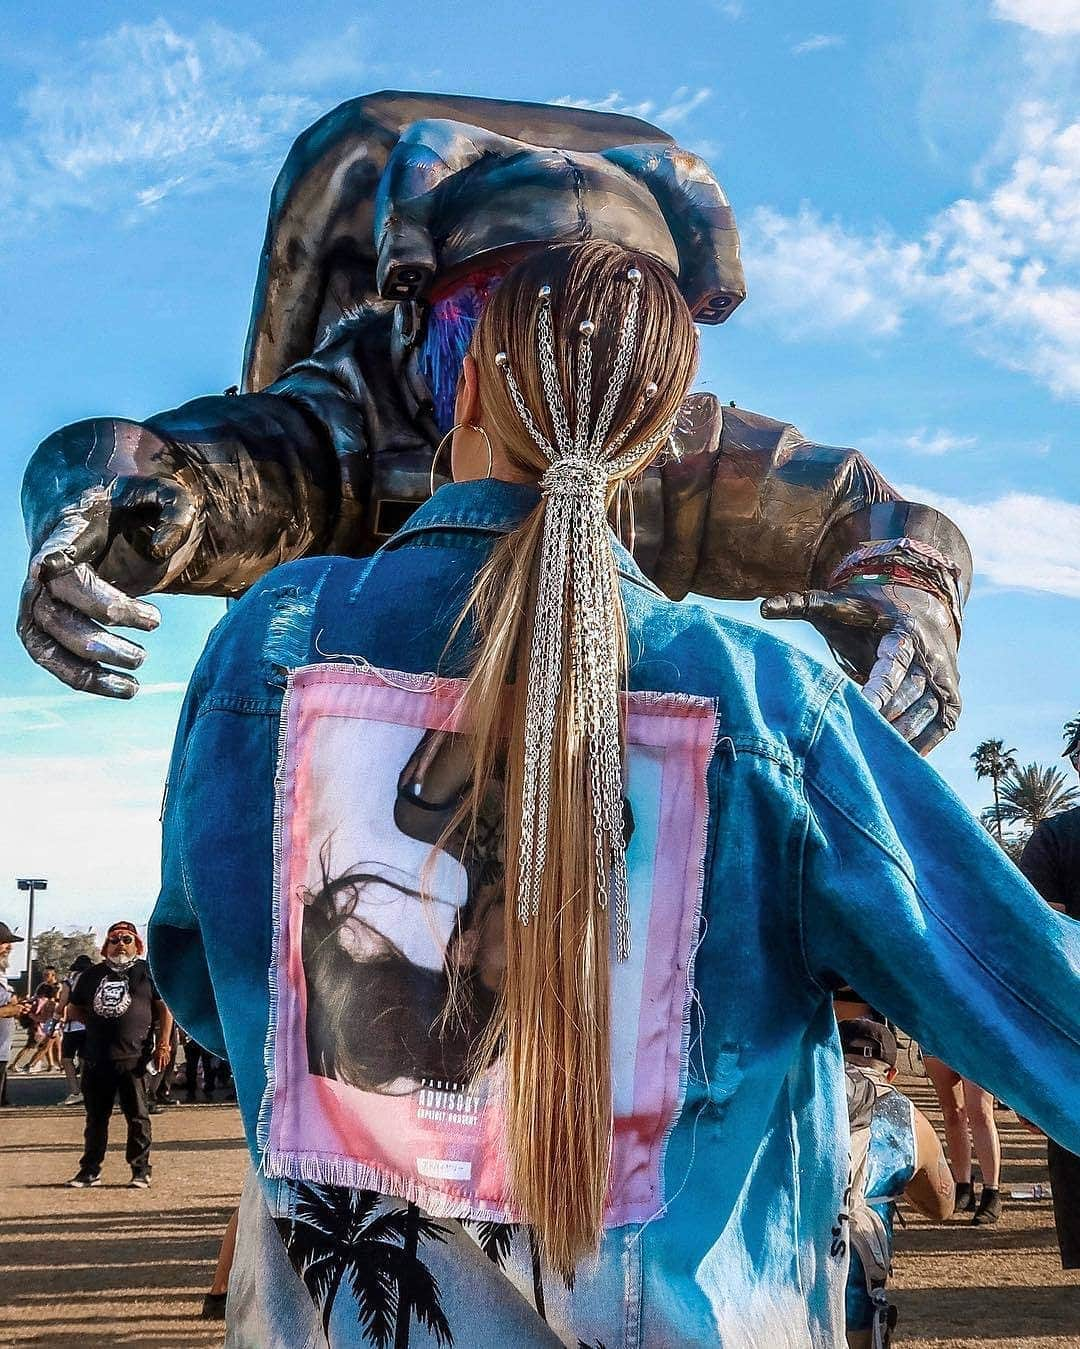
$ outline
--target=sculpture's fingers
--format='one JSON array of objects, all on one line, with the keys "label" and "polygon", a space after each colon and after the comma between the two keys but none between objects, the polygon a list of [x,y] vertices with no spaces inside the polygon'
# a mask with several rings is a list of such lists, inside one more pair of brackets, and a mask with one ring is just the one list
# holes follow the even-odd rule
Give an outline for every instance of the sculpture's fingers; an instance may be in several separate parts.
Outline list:
[{"label": "sculpture's fingers", "polygon": [[121,508],[136,518],[144,513],[152,522],[153,528],[147,527],[137,546],[151,561],[166,562],[188,541],[197,523],[197,509],[193,495],[181,484],[159,479],[155,480],[130,480],[121,487],[115,498],[114,508]]},{"label": "sculpture's fingers", "polygon": [[924,732],[938,718],[940,707],[938,696],[933,689],[928,689],[910,708],[893,722],[894,729],[907,741],[912,742]]},{"label": "sculpture's fingers", "polygon": [[939,716],[933,720],[925,730],[909,742],[920,755],[924,757],[943,740],[950,734],[952,728],[944,725]]},{"label": "sculpture's fingers", "polygon": [[882,715],[891,722],[911,707],[925,692],[928,682],[926,673],[916,658],[912,663],[895,693],[881,708]]},{"label": "sculpture's fingers", "polygon": [[922,728],[906,737],[915,749],[924,756],[952,732],[958,722],[962,705],[959,690],[959,678],[955,660],[947,648],[930,643],[920,645],[919,660],[927,675],[927,692],[935,695],[937,703],[936,713]]},{"label": "sculpture's fingers", "polygon": [[915,643],[911,632],[901,624],[897,624],[881,638],[877,648],[877,658],[862,688],[863,697],[879,710],[883,711],[899,690],[915,655]]},{"label": "sculpture's fingers", "polygon": [[30,559],[29,574],[33,580],[46,581],[70,572],[81,563],[92,563],[101,557],[108,545],[109,494],[106,488],[98,488],[84,494],[77,506],[67,510]]},{"label": "sculpture's fingers", "polygon": [[47,590],[40,591],[32,607],[32,615],[37,627],[60,643],[68,652],[92,664],[114,665],[126,669],[137,669],[145,658],[145,650],[136,644],[103,628],[76,610],[56,600]]},{"label": "sculpture's fingers", "polygon": [[881,621],[881,612],[869,602],[841,593],[822,590],[809,590],[804,592],[789,592],[763,600],[760,607],[761,615],[768,619],[791,619],[824,620],[855,627],[873,627]]},{"label": "sculpture's fingers", "polygon": [[151,632],[160,625],[160,613],[153,605],[130,596],[104,580],[87,564],[79,564],[73,570],[49,582],[48,589],[55,598],[97,622],[113,626],[128,627]]},{"label": "sculpture's fingers", "polygon": [[74,689],[108,697],[126,699],[130,698],[137,692],[137,682],[129,676],[103,669],[71,654],[53,638],[36,627],[30,627],[20,633],[26,649],[33,660],[63,682]]}]

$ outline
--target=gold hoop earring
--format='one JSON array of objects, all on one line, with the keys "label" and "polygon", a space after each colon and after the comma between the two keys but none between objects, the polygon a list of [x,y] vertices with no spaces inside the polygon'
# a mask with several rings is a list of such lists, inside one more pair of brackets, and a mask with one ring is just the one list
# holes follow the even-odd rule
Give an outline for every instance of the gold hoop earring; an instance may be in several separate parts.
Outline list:
[{"label": "gold hoop earring", "polygon": [[487,448],[488,464],[486,478],[491,478],[493,473],[493,450],[491,441],[485,429],[480,425],[476,424],[460,423],[453,426],[440,440],[433,455],[429,478],[429,497],[433,496],[435,491],[435,476],[437,464],[443,448],[456,431],[460,429],[466,429],[481,434]]}]

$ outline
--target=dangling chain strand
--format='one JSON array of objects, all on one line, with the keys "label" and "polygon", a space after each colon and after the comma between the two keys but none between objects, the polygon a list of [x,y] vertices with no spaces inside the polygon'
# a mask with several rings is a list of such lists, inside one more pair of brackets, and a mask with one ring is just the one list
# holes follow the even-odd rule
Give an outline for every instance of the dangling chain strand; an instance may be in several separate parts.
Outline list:
[{"label": "dangling chain strand", "polygon": [[[607,487],[670,435],[671,427],[619,454],[639,419],[645,403],[612,440],[607,437],[632,361],[640,304],[641,272],[629,269],[630,292],[610,380],[591,432],[593,321],[580,322],[570,402],[574,413],[573,435],[561,389],[552,320],[550,286],[540,288],[537,337],[541,379],[555,443],[547,441],[523,396],[503,351],[495,359],[523,427],[549,464],[540,485],[547,502],[541,547],[533,639],[527,674],[520,852],[516,905],[518,918],[524,925],[539,917],[540,881],[547,858],[553,744],[560,696],[587,751],[596,891],[602,908],[613,907],[616,957],[625,962],[632,948],[625,848],[623,770],[621,753],[618,650],[609,619],[618,600],[618,576],[611,547],[606,504]],[[564,631],[568,629],[569,652],[564,652]]]}]

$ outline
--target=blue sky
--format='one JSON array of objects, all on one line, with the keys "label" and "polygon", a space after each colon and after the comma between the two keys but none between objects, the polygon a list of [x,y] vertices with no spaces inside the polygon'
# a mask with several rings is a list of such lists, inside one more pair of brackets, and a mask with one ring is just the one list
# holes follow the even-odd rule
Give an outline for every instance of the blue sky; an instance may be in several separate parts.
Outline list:
[{"label": "blue sky", "polygon": [[[596,0],[551,0],[547,5],[387,3],[230,4],[139,8],[101,0],[93,6],[5,7],[0,19],[0,270],[6,338],[0,378],[0,593],[8,618],[0,635],[0,918],[25,924],[15,876],[49,876],[40,922],[98,924],[119,913],[146,918],[157,886],[158,802],[182,687],[220,603],[169,599],[134,704],[111,704],[71,694],[28,662],[10,629],[26,556],[16,496],[23,466],[36,443],[59,424],[94,414],[144,415],[236,382],[270,186],[294,134],[342,99],[386,87],[587,103],[650,116],[708,159],[729,193],[742,229],[750,298],[728,325],[704,332],[702,385],[755,410],[794,421],[812,439],[858,446],[914,497],[943,504],[969,533],[978,566],[962,651],[963,720],[933,761],[973,807],[986,802],[966,760],[977,740],[1000,735],[1026,760],[1057,760],[1061,722],[1079,709],[1080,471],[1076,454],[1080,353],[1080,0],[904,0],[874,4],[685,0],[669,9],[627,0],[616,11]],[[785,627],[784,633],[820,651],[811,632]]]}]

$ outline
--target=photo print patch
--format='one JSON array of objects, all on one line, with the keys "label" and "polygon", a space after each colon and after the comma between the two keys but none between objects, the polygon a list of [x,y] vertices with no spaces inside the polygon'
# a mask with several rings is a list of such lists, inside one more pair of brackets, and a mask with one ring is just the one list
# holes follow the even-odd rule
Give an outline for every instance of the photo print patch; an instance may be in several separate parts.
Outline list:
[{"label": "photo print patch", "polygon": [[[267,1059],[268,1084],[258,1131],[264,1172],[271,1176],[375,1190],[415,1202],[432,1215],[515,1222],[507,1197],[500,1062],[497,1055],[472,1082],[466,1068],[495,1010],[505,968],[502,783],[493,782],[469,846],[461,828],[446,834],[468,783],[468,763],[455,721],[461,682],[333,665],[294,671],[282,711],[282,744],[276,783],[275,933]],[[699,930],[708,812],[706,776],[715,738],[716,708],[710,700],[663,694],[630,694],[627,701],[627,849],[633,944],[628,962],[612,961],[614,1149],[606,1225],[647,1220],[662,1204],[662,1154],[684,1094],[692,960]],[[456,1016],[447,1015],[451,983],[459,990]]]}]

